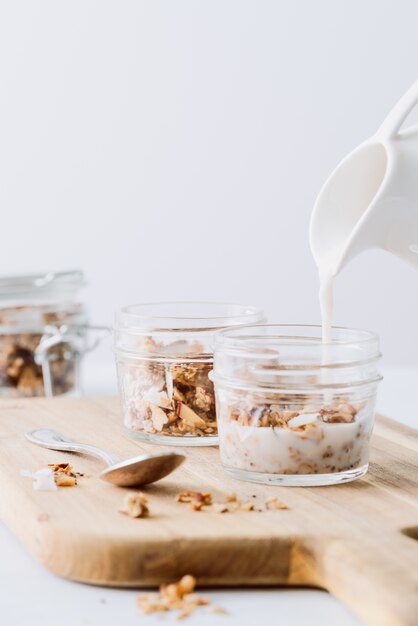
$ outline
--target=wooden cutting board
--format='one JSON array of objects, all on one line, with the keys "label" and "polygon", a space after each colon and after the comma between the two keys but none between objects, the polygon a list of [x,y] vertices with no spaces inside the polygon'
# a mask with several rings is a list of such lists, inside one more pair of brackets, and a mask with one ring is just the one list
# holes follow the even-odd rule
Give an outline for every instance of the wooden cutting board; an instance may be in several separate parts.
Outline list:
[{"label": "wooden cutting board", "polygon": [[[25,441],[24,432],[39,427],[53,427],[78,440],[107,447],[124,458],[158,448],[126,439],[122,433],[117,399],[3,400],[0,404],[0,517],[37,559],[53,572],[70,579],[94,584],[133,587],[154,586],[187,573],[194,574],[202,585],[305,585],[325,588],[348,605],[370,626],[418,626],[418,432],[382,417],[378,418],[372,442],[371,468],[365,478],[349,484],[332,487],[302,488],[265,487],[232,480],[222,473],[217,448],[187,448],[187,462],[171,476],[146,489],[152,514],[150,518],[132,519],[117,512],[127,490],[112,486],[94,477],[102,466],[100,462],[86,457],[41,449]],[[267,497],[275,495],[289,506],[289,510],[227,513],[193,512],[188,505],[175,502],[175,494],[184,489],[212,492],[216,500],[222,500],[225,495],[234,491],[240,500],[254,502],[261,507]],[[34,491],[30,480],[19,475],[21,469],[37,470],[48,463],[69,461],[77,471],[84,473],[77,486],[52,492]]]}]

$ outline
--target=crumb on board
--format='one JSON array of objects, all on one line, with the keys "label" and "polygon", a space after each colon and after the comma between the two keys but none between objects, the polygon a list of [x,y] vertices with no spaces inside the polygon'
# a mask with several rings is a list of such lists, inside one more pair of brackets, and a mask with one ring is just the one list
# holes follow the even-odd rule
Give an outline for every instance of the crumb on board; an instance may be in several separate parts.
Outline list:
[{"label": "crumb on board", "polygon": [[[189,503],[192,511],[201,511],[205,506],[211,512],[219,514],[237,511],[250,512],[254,511],[261,512],[267,510],[285,510],[289,508],[288,506],[276,497],[270,497],[265,500],[264,508],[256,508],[254,501],[240,501],[235,493],[230,494],[226,494],[224,502],[218,501],[214,501],[212,494],[209,492],[197,492],[189,490],[184,490],[176,495],[175,500],[180,503]],[[251,498],[257,498],[253,494]]]},{"label": "crumb on board", "polygon": [[213,512],[218,513],[222,513],[229,512],[230,510],[227,503],[222,503],[214,502],[212,506],[212,508]]},{"label": "crumb on board", "polygon": [[271,510],[286,510],[289,508],[286,504],[281,501],[276,497],[270,497],[265,500],[265,505],[266,509]]},{"label": "crumb on board", "polygon": [[133,518],[141,518],[149,516],[148,500],[145,495],[141,492],[134,493],[127,493],[124,498],[122,505],[118,511]]},{"label": "crumb on board", "polygon": [[55,482],[58,487],[62,487],[75,486],[77,483],[76,475],[73,470],[72,466],[68,463],[60,463],[56,464],[47,464],[53,473]]},{"label": "crumb on board", "polygon": [[197,492],[188,490],[184,490],[176,495],[176,502],[183,503],[189,503],[192,510],[195,511],[200,511],[205,506],[210,506],[212,503],[212,497],[211,493],[207,492]]},{"label": "crumb on board", "polygon": [[250,512],[255,510],[255,506],[254,503],[250,502],[245,502],[241,504],[240,503],[239,510],[244,511]]},{"label": "crumb on board", "polygon": [[33,489],[40,491],[56,491],[58,487],[74,487],[77,483],[77,476],[82,476],[82,474],[76,473],[73,470],[72,466],[68,463],[53,463],[35,472],[31,472],[27,470],[21,470],[21,475],[33,479]]}]

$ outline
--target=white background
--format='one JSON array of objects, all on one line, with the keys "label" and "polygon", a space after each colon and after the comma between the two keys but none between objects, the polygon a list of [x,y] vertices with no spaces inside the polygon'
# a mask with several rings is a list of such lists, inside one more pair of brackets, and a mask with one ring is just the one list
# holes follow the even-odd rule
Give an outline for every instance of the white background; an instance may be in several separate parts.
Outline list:
[{"label": "white background", "polygon": [[[147,0],[26,0],[0,0],[0,204],[1,218],[0,273],[84,268],[90,283],[85,295],[94,323],[111,324],[115,307],[134,302],[168,299],[206,299],[235,301],[263,306],[273,322],[319,322],[317,274],[308,246],[308,225],[312,204],[327,174],[345,154],[375,131],[391,107],[418,75],[418,4],[412,0]],[[382,252],[372,251],[356,259],[337,279],[335,323],[372,329],[381,335],[387,378],[381,388],[380,405],[390,415],[411,423],[416,422],[414,374],[405,371],[418,366],[418,277],[410,267]],[[27,556],[5,529],[0,527],[2,558],[0,570],[0,619],[13,626],[29,623],[54,624],[140,623],[132,593],[77,585],[54,578]],[[359,625],[351,613],[321,592],[213,592],[217,602],[228,609],[230,617],[214,616],[210,623],[250,626],[277,615],[288,626],[310,623]],[[87,391],[102,393],[114,392],[113,358],[108,344],[88,360]],[[210,622],[198,615],[190,624]],[[27,601],[22,603],[22,583]]]},{"label": "white background", "polygon": [[[327,174],[347,152],[373,133],[397,99],[418,76],[418,5],[412,1],[275,0],[57,1],[15,0],[0,3],[0,205],[3,224],[0,251],[0,273],[81,267],[91,283],[85,294],[95,323],[111,323],[115,307],[133,302],[168,299],[212,299],[250,303],[264,307],[272,322],[318,322],[317,275],[308,244],[308,225],[312,204]],[[372,251],[356,259],[337,279],[335,323],[367,328],[380,333],[386,366],[418,366],[418,278],[415,271],[383,252]]]}]

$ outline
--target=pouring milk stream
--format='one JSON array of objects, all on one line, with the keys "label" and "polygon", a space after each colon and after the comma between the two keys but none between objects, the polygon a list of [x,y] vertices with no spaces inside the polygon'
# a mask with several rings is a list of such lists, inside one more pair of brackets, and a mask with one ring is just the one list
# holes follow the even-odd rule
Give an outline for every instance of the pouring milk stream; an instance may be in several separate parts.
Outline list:
[{"label": "pouring milk stream", "polygon": [[333,303],[333,278],[356,255],[370,248],[382,248],[402,258],[418,270],[418,124],[401,130],[401,126],[410,112],[418,102],[418,80],[410,88],[394,107],[375,135],[356,148],[337,166],[323,186],[314,205],[310,227],[310,243],[312,252],[318,267],[320,282],[320,301],[322,320],[322,339],[325,344],[331,342],[331,323]]}]

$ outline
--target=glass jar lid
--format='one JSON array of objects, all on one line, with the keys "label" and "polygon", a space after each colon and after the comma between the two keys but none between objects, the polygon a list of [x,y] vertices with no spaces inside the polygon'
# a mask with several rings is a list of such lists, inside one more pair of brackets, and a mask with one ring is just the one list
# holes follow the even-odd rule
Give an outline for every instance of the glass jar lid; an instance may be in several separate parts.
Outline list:
[{"label": "glass jar lid", "polygon": [[52,272],[24,275],[16,275],[0,277],[0,306],[9,306],[13,304],[54,300],[63,300],[73,298],[78,290],[85,285],[84,275],[82,271],[78,270],[69,270],[71,271]]}]

